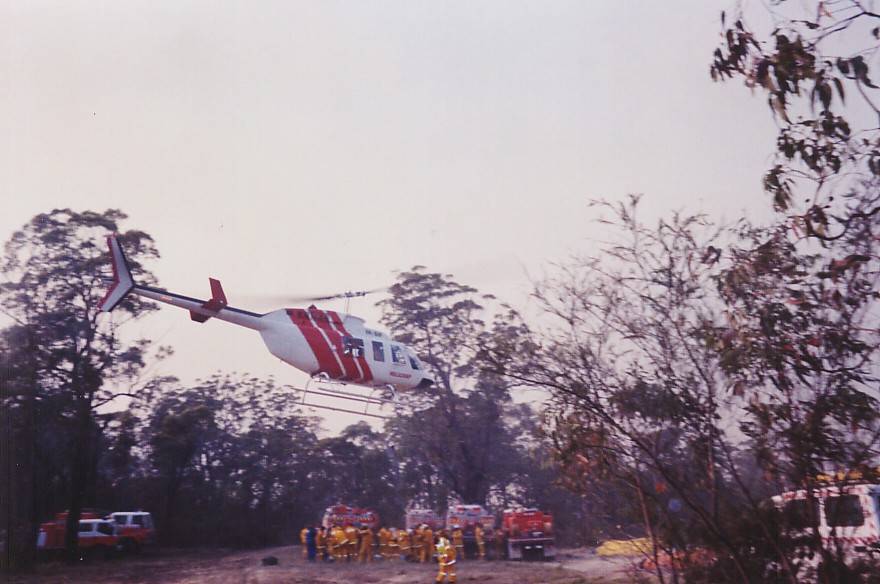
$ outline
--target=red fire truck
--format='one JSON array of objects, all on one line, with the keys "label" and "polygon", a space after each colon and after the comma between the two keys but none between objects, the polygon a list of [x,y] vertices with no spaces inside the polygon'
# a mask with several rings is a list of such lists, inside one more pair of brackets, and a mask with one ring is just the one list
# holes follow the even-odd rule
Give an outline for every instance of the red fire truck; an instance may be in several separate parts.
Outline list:
[{"label": "red fire truck", "polygon": [[435,532],[445,526],[444,519],[431,509],[412,509],[405,514],[405,530],[415,529],[420,525],[427,525],[431,530]]},{"label": "red fire truck", "polygon": [[[127,552],[140,550],[142,546],[154,542],[155,533],[150,512],[116,512],[104,517],[102,513],[90,510],[82,511],[78,527],[78,548],[85,554],[101,557],[115,551]],[[54,521],[42,523],[38,532],[37,550],[63,550],[68,512],[58,513]]]},{"label": "red fire truck", "polygon": [[553,533],[553,520],[549,514],[533,508],[526,509],[520,508],[504,510],[502,517],[502,528],[507,532],[507,551],[509,559],[551,559],[555,557],[555,537]]},{"label": "red fire truck", "polygon": [[358,527],[367,526],[375,531],[379,526],[379,519],[378,514],[370,510],[361,508],[338,504],[327,508],[322,519],[322,524],[327,530],[333,525],[345,526],[350,524]]},{"label": "red fire truck", "polygon": [[[100,518],[98,514],[90,511],[83,511],[78,526],[78,548],[82,554],[97,557],[105,557],[117,549],[120,539],[119,533],[114,522]],[[37,536],[37,549],[44,551],[54,550],[59,552],[65,548],[65,535],[67,523],[67,512],[62,512],[57,515],[54,521],[42,523]]]}]

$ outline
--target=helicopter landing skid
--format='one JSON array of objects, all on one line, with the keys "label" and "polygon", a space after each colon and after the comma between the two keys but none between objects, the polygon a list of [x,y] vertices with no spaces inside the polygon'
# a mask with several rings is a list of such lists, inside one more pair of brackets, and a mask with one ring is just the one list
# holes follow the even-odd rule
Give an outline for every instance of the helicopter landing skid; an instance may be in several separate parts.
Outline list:
[{"label": "helicopter landing skid", "polygon": [[[302,394],[300,404],[309,407],[316,407],[330,410],[383,419],[389,419],[390,416],[369,412],[368,408],[372,405],[380,408],[386,405],[397,407],[401,405],[393,388],[374,388],[367,395],[346,389],[347,384],[333,380],[325,376],[317,376],[309,379],[304,389],[298,389]],[[307,399],[310,394],[325,397],[349,400],[365,404],[363,411],[332,406],[324,404],[308,403]],[[386,389],[390,389],[392,397],[388,398],[375,395],[377,391],[383,391]],[[316,387],[311,387],[312,381],[316,381]]]}]

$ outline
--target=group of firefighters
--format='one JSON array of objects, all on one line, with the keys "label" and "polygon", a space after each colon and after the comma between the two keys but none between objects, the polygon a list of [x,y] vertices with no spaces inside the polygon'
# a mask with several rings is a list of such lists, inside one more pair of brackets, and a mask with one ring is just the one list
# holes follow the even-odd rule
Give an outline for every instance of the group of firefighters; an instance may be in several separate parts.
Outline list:
[{"label": "group of firefighters", "polygon": [[[376,533],[367,525],[357,527],[350,523],[342,525],[332,525],[328,531],[322,526],[303,528],[300,534],[304,558],[313,561],[356,562],[371,563],[376,556],[385,561],[400,560],[431,564],[436,558],[440,568],[437,581],[441,582],[448,577],[448,582],[455,582],[455,558],[465,559],[464,534],[460,526],[455,525],[449,534],[445,529],[433,530],[425,523],[414,529],[401,529],[383,526]],[[486,559],[486,538],[482,527],[478,524],[473,528],[478,557],[481,561]]]}]

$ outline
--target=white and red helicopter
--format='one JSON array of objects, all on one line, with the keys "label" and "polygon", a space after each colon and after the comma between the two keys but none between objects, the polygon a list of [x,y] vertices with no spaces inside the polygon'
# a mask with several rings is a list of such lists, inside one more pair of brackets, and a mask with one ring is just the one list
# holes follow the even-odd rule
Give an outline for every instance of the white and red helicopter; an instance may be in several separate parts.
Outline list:
[{"label": "white and red helicopter", "polygon": [[[214,318],[258,331],[269,351],[279,359],[316,379],[339,384],[351,384],[372,389],[390,389],[395,399],[387,399],[331,389],[303,389],[303,399],[307,392],[359,401],[370,404],[396,403],[396,390],[425,389],[434,382],[411,348],[395,341],[386,334],[366,327],[363,319],[348,314],[318,309],[313,305],[306,308],[286,308],[260,314],[229,306],[220,282],[209,277],[212,297],[208,300],[198,300],[162,289],[136,284],[116,236],[107,236],[113,274],[112,285],[98,305],[99,310],[110,312],[130,293],[188,310],[192,320],[201,323]],[[323,405],[308,404],[340,411],[352,411]]]}]

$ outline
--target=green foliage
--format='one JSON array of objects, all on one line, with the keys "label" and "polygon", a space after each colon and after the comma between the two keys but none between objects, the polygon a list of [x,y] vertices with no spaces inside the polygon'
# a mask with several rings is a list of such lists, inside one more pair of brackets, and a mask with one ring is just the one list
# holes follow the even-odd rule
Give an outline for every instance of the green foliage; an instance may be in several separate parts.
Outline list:
[{"label": "green foliage", "polygon": [[249,546],[276,544],[295,532],[300,522],[313,521],[318,512],[310,479],[319,445],[316,433],[316,422],[303,417],[296,408],[293,393],[271,381],[230,375],[212,377],[192,387],[183,387],[170,380],[161,380],[145,389],[143,401],[133,404],[131,415],[144,422],[137,432],[149,470],[140,480],[141,504],[159,510],[160,531],[166,543],[178,545],[226,545]]},{"label": "green foliage", "polygon": [[322,439],[317,445],[313,477],[320,482],[315,491],[320,509],[339,503],[348,504],[368,508],[378,513],[383,523],[402,524],[405,502],[398,492],[395,445],[382,433],[373,431],[366,422],[360,422],[347,428],[339,436]]},{"label": "green foliage", "polygon": [[[118,225],[127,217],[117,209],[103,213],[57,210],[36,216],[7,242],[0,268],[0,307],[16,323],[4,333],[6,340],[2,359],[7,365],[3,376],[2,417],[7,424],[8,451],[21,468],[12,481],[3,481],[10,497],[22,497],[19,485],[51,484],[33,501],[40,513],[64,504],[75,518],[94,495],[94,477],[97,471],[96,446],[102,429],[93,409],[115,397],[112,388],[133,382],[145,363],[148,347],[145,341],[123,341],[118,334],[119,326],[143,310],[136,302],[122,305],[113,319],[98,318],[97,304],[108,288],[101,275],[111,275],[103,237],[120,230]],[[132,270],[142,281],[152,281],[139,262],[156,254],[151,238],[138,230],[120,234],[130,250]],[[33,509],[12,504],[13,513],[0,512],[0,522],[10,527],[10,533],[21,533],[20,525],[33,525]],[[33,528],[19,540],[9,542],[19,552],[33,548]],[[76,544],[76,530],[68,531],[68,548]]]},{"label": "green foliage", "polygon": [[813,188],[813,197],[807,197],[807,207],[828,213],[832,208],[838,213],[831,222],[844,225],[863,212],[876,213],[877,196],[853,185],[875,182],[880,176],[880,136],[875,122],[880,111],[876,101],[878,87],[871,79],[878,55],[876,14],[857,0],[797,3],[783,0],[771,4],[767,14],[756,14],[758,20],[769,17],[776,28],[763,35],[750,26],[744,5],[738,5],[731,20],[722,15],[723,44],[714,52],[711,74],[715,81],[741,77],[749,88],[766,93],[769,107],[780,124],[776,162],[765,176],[765,188],[772,195],[774,206],[780,210],[797,209],[801,205],[795,198],[796,191]]},{"label": "green foliage", "polygon": [[[765,185],[782,217],[771,227],[743,229],[741,243],[730,250],[732,262],[718,283],[728,309],[728,321],[716,338],[732,390],[748,399],[740,429],[750,438],[758,462],[779,489],[813,484],[817,475],[877,464],[880,423],[877,365],[880,330],[877,322],[880,266],[880,130],[876,125],[878,86],[873,82],[878,55],[878,15],[862,2],[843,0],[836,2],[774,2],[768,9],[776,29],[762,35],[749,25],[740,6],[731,26],[722,20],[726,42],[716,52],[711,74],[717,79],[740,77],[751,87],[766,94],[773,114],[780,124],[774,165],[765,177]],[[818,579],[823,582],[851,581],[841,555],[821,547],[817,537],[808,542],[819,557]]]},{"label": "green foliage", "polygon": [[562,540],[587,540],[580,501],[556,487],[557,470],[548,464],[547,452],[537,435],[537,415],[528,407],[514,404],[510,395],[512,377],[506,375],[506,368],[522,361],[522,356],[536,350],[529,329],[515,310],[445,276],[417,267],[400,274],[388,300],[382,302],[383,320],[394,336],[412,347],[424,359],[439,382],[439,388],[425,399],[414,398],[414,412],[401,415],[387,427],[388,440],[394,448],[400,499],[412,506],[428,507],[442,513],[451,502],[479,503],[496,510],[516,505],[535,506],[555,512]]},{"label": "green foliage", "polygon": [[394,333],[395,338],[413,348],[434,374],[438,389],[451,394],[456,379],[464,380],[476,373],[474,360],[478,349],[477,342],[484,333],[485,323],[480,319],[484,307],[476,301],[476,289],[456,282],[447,276],[436,273],[426,273],[424,267],[418,266],[398,275],[398,281],[389,290],[390,297],[379,303],[383,310],[382,322]]}]

